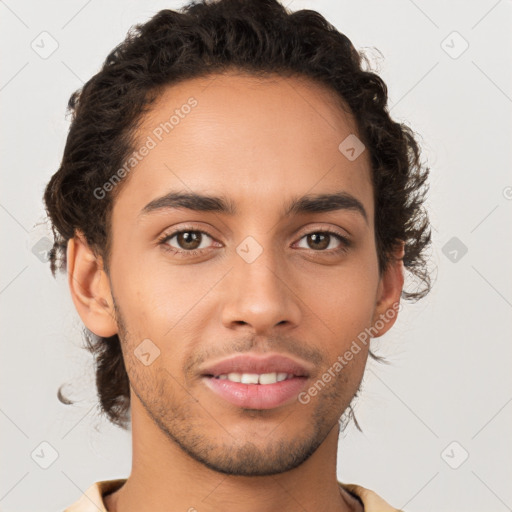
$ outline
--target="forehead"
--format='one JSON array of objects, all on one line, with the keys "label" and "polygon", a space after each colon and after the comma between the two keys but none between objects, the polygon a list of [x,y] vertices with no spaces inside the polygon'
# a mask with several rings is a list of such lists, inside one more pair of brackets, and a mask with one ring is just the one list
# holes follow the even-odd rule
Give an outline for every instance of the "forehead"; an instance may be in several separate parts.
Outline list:
[{"label": "forehead", "polygon": [[131,167],[127,181],[116,201],[115,209],[123,209],[123,215],[137,214],[148,202],[165,193],[175,190],[230,196],[241,213],[252,207],[282,208],[283,201],[290,197],[344,190],[357,197],[364,204],[371,220],[373,213],[373,199],[368,151],[364,151],[357,159],[351,161],[340,149],[340,144],[349,137],[357,136],[357,127],[352,115],[343,109],[340,98],[327,87],[303,77],[282,77],[275,74],[260,78],[238,71],[187,80],[166,88],[160,93],[138,125],[134,150],[140,153],[144,145],[150,149]]}]

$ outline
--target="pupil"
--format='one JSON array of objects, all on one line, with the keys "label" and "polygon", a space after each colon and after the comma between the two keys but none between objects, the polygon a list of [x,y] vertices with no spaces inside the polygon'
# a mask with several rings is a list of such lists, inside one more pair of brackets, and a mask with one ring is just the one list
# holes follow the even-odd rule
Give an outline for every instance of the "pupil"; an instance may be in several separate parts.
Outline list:
[{"label": "pupil", "polygon": [[183,232],[178,235],[178,241],[179,245],[184,247],[186,249],[196,249],[200,244],[200,233],[192,232]]},{"label": "pupil", "polygon": [[[313,234],[309,236],[313,241],[317,241],[317,243],[320,239],[320,244],[316,244],[316,248],[324,249],[329,246],[328,241],[328,236],[324,234]],[[324,238],[321,241],[320,238]]]}]

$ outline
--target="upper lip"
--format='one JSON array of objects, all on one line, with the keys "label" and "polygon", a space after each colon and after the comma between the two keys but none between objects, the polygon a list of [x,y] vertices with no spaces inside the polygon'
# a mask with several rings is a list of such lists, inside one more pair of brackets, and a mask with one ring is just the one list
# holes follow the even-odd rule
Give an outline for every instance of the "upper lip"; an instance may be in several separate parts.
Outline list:
[{"label": "upper lip", "polygon": [[295,360],[290,357],[279,354],[264,355],[244,354],[239,354],[224,359],[216,363],[206,366],[201,370],[201,374],[205,376],[217,376],[232,373],[250,373],[261,374],[279,372],[302,377],[309,377],[308,364]]}]

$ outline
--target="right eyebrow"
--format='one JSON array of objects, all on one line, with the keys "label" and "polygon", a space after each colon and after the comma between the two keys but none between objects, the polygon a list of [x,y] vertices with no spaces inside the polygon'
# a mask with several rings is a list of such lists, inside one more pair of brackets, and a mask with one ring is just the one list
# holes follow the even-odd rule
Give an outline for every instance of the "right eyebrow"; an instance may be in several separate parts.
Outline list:
[{"label": "right eyebrow", "polygon": [[218,196],[210,196],[197,193],[181,192],[171,192],[153,200],[144,207],[138,215],[143,216],[155,211],[164,209],[183,208],[196,211],[209,212],[217,212],[227,214],[232,216],[236,214],[237,210],[234,204],[226,198]]}]

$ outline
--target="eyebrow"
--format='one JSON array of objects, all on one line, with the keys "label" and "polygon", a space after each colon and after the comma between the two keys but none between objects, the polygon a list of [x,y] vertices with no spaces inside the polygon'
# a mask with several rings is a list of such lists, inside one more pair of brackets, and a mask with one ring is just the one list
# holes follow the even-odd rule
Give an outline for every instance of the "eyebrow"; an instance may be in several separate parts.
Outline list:
[{"label": "eyebrow", "polygon": [[[179,192],[175,191],[153,200],[144,207],[139,214],[139,217],[159,210],[181,208],[201,212],[213,212],[225,214],[234,217],[238,211],[236,206],[231,199],[223,196],[214,196],[191,192]],[[305,195],[291,200],[284,206],[283,217],[300,214],[330,212],[340,210],[347,210],[359,213],[368,224],[368,215],[362,203],[354,196],[344,191],[311,195]]]}]

